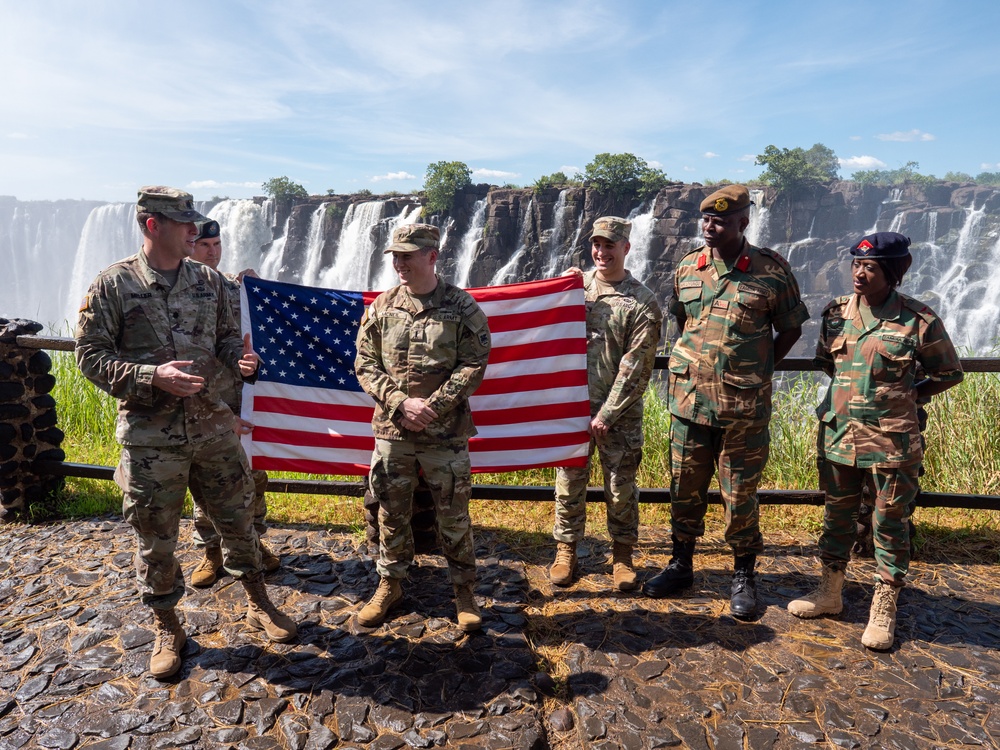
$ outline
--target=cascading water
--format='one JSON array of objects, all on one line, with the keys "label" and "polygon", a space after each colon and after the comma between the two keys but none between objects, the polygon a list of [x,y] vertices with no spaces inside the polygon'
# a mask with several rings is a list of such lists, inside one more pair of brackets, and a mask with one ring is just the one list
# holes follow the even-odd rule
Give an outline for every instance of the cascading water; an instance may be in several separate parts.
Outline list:
[{"label": "cascading water", "polygon": [[525,210],[521,213],[517,234],[519,241],[517,249],[511,256],[507,263],[497,271],[489,285],[498,285],[524,280],[516,278],[518,266],[528,249],[527,240],[529,225],[528,218],[532,216],[533,199],[529,199]]},{"label": "cascading water", "polygon": [[758,247],[767,247],[770,240],[769,223],[769,209],[763,202],[765,191],[758,189],[751,189],[749,194],[753,203],[750,214],[750,221],[745,232],[745,236],[748,242]]},{"label": "cascading water", "polygon": [[287,280],[281,277],[286,271],[286,265],[285,250],[287,245],[291,216],[286,220],[280,237],[275,239],[264,257],[259,273],[261,277],[268,279]]},{"label": "cascading water", "polygon": [[635,278],[642,281],[646,278],[650,247],[654,222],[653,209],[655,201],[651,200],[645,208],[641,206],[633,210],[627,217],[632,224],[630,235],[630,250],[625,260],[625,265]]},{"label": "cascading water", "polygon": [[238,200],[226,199],[215,205],[208,213],[208,217],[218,221],[220,225],[222,242],[222,257],[219,267],[220,272],[238,273],[250,267],[260,273],[261,247],[271,241],[272,235],[271,230],[274,214],[274,203],[270,200],[259,202],[251,200]]},{"label": "cascading water", "polygon": [[322,261],[322,255],[324,243],[324,227],[326,216],[326,209],[329,204],[324,202],[319,205],[310,218],[310,223],[306,245],[305,262],[300,276],[302,284],[311,285],[318,285]]},{"label": "cascading water", "polygon": [[469,283],[469,277],[473,263],[476,249],[482,239],[483,231],[485,226],[487,211],[487,202],[485,198],[476,202],[472,214],[470,225],[463,237],[460,244],[456,266],[454,283],[461,288],[467,287]]},{"label": "cascading water", "polygon": [[398,284],[398,277],[392,265],[392,256],[384,253],[384,249],[389,246],[394,230],[400,226],[416,222],[420,217],[422,208],[419,204],[411,208],[405,205],[398,215],[390,219],[386,226],[385,241],[383,245],[379,247],[377,251],[382,260],[381,270],[374,284],[366,288],[374,290],[386,290]]}]

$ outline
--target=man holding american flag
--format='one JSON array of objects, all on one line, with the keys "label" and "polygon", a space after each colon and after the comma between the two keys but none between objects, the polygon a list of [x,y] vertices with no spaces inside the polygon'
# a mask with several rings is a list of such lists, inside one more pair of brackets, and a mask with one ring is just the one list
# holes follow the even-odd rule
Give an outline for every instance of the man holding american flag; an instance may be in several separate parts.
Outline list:
[{"label": "man holding american flag", "polygon": [[439,229],[430,224],[413,224],[398,228],[386,253],[390,253],[401,284],[377,297],[366,312],[358,333],[355,367],[360,386],[376,401],[371,427],[376,441],[369,476],[369,488],[379,503],[379,558],[376,566],[381,579],[374,595],[359,613],[358,623],[366,627],[378,626],[402,597],[401,583],[414,556],[411,517],[413,492],[421,470],[434,498],[441,541],[455,591],[458,623],[463,632],[481,629],[481,615],[473,594],[476,564],[470,516],[471,474],[468,439],[477,434],[468,399],[483,380],[492,343],[486,316],[470,294],[440,279],[434,270],[439,250]]}]

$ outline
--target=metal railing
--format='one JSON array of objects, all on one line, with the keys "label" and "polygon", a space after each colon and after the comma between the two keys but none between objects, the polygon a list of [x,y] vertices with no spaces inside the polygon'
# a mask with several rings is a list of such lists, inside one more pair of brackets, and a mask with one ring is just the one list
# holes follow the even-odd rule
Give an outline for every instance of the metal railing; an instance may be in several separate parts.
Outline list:
[{"label": "metal railing", "polygon": [[[301,494],[316,494],[349,497],[362,497],[366,488],[362,480],[355,482],[269,478],[268,491]],[[495,500],[540,502],[553,501],[554,487],[548,486],[474,485],[472,489],[472,498],[478,500]],[[919,502],[920,507],[928,507],[1000,510],[1000,496],[989,495],[921,492]],[[114,467],[55,461],[34,461],[33,468],[37,473],[79,478],[113,480]],[[818,490],[759,490],[758,494],[761,504],[784,505],[823,505],[825,495]],[[21,347],[59,351],[73,351],[75,342],[68,338],[32,335],[17,336],[17,342]],[[1000,373],[1000,358],[961,358],[965,373]],[[779,363],[778,370],[794,372],[817,371],[810,358],[786,358]],[[640,499],[641,503],[670,503],[670,490],[665,488],[642,488]],[[590,487],[587,493],[587,502],[604,502],[603,488]],[[667,369],[668,356],[656,356],[654,369]],[[720,504],[721,500],[718,491],[710,491],[709,502]]]}]

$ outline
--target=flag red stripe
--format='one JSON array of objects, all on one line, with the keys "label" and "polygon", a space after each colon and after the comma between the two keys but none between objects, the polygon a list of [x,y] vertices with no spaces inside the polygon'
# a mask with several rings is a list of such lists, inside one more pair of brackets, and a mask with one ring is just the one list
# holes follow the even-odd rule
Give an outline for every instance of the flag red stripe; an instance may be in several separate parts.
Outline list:
[{"label": "flag red stripe", "polygon": [[503,378],[495,378],[483,381],[482,385],[475,392],[475,396],[482,396],[557,388],[587,385],[587,373],[583,371],[570,371]]},{"label": "flag red stripe", "polygon": [[489,358],[489,364],[496,364],[513,361],[520,361],[537,358],[568,355],[573,354],[585,354],[587,350],[586,340],[581,339],[558,339],[558,340],[538,342],[497,348],[491,350]]},{"label": "flag red stripe", "polygon": [[254,455],[253,460],[253,465],[255,469],[278,471],[297,472],[310,474],[356,476],[367,476],[370,468],[368,465],[317,461],[313,460],[301,459],[274,458],[263,455]]},{"label": "flag red stripe", "polygon": [[481,438],[477,437],[470,439],[470,452],[500,451],[521,451],[569,445],[576,445],[590,441],[590,436],[586,431],[580,432],[535,435],[523,435],[511,437],[489,438]]},{"label": "flag red stripe", "polygon": [[582,282],[578,276],[562,276],[556,278],[537,281],[522,282],[492,287],[471,288],[466,290],[478,302],[499,301],[515,299],[522,299],[535,296],[543,296],[554,293],[576,289],[582,287]]},{"label": "flag red stripe", "polygon": [[363,436],[322,433],[298,430],[258,426],[253,429],[253,435],[255,442],[259,442],[315,447],[324,447],[348,450],[374,450],[374,438],[368,434]]},{"label": "flag red stripe", "polygon": [[326,404],[287,398],[260,396],[256,396],[254,400],[254,407],[255,411],[339,421],[360,422],[370,422],[375,408],[334,404]]},{"label": "flag red stripe", "polygon": [[494,334],[518,330],[534,329],[561,323],[585,321],[585,310],[583,306],[573,305],[528,312],[496,315],[492,315],[488,318],[490,332]]},{"label": "flag red stripe", "polygon": [[543,406],[534,406],[492,410],[474,410],[474,424],[480,427],[521,423],[550,421],[576,417],[590,417],[589,403],[585,402],[547,404]]}]

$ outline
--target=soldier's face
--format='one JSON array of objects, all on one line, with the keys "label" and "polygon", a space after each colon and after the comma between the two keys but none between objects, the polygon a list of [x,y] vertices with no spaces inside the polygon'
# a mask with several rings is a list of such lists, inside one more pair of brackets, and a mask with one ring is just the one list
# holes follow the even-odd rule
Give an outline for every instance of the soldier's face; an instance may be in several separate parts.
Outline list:
[{"label": "soldier's face", "polygon": [[436,250],[424,251],[420,250],[415,252],[392,252],[392,259],[393,267],[398,275],[402,285],[410,288],[419,289],[424,288],[435,279],[435,263],[438,254]]},{"label": "soldier's face", "polygon": [[879,304],[888,294],[890,287],[888,280],[880,264],[875,260],[859,258],[855,258],[851,264],[853,288],[855,292],[865,297],[869,304]]},{"label": "soldier's face", "polygon": [[194,251],[192,258],[217,270],[221,259],[221,237],[216,237],[197,240],[194,246]]},{"label": "soldier's face", "polygon": [[187,223],[179,222],[163,217],[159,220],[153,220],[155,228],[153,236],[158,247],[163,251],[172,255],[178,259],[192,256],[194,252],[195,239],[199,230],[193,222]]},{"label": "soldier's face", "polygon": [[722,249],[733,246],[741,241],[743,232],[749,222],[749,218],[744,214],[731,214],[727,216],[717,216],[705,213],[702,218],[702,232],[706,247]]},{"label": "soldier's face", "polygon": [[625,260],[630,248],[630,243],[626,240],[621,240],[616,242],[604,237],[593,237],[591,244],[592,257],[599,277],[603,280],[616,281],[621,280],[625,274]]}]

